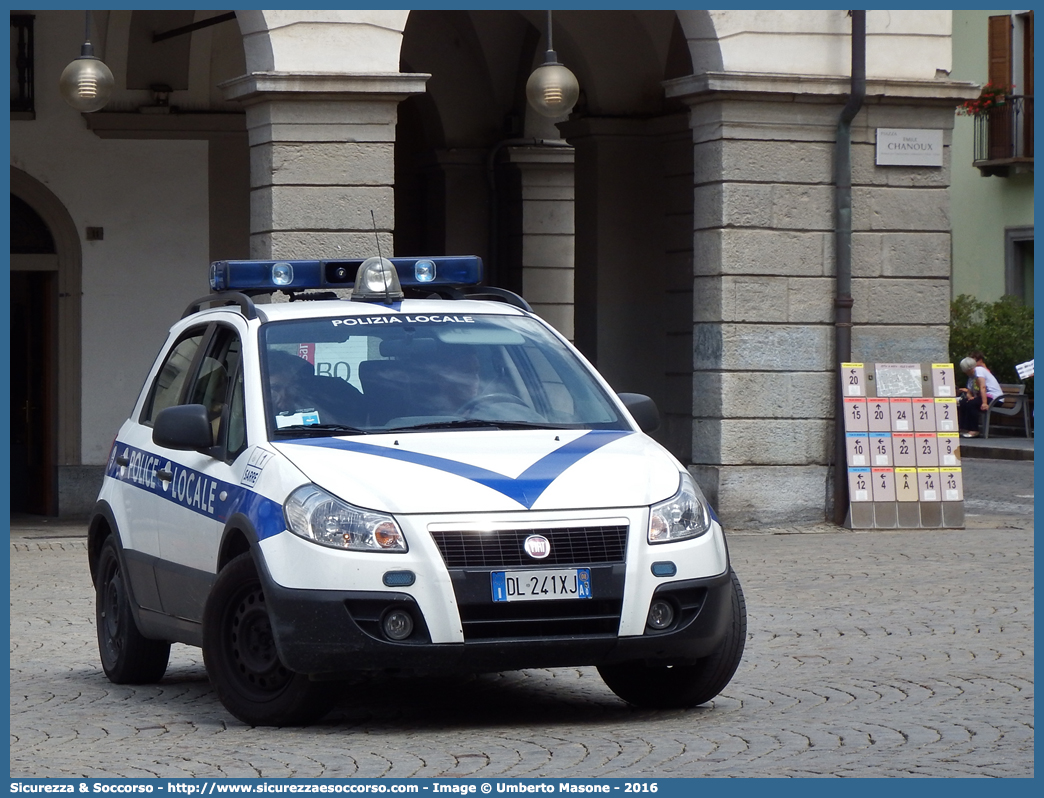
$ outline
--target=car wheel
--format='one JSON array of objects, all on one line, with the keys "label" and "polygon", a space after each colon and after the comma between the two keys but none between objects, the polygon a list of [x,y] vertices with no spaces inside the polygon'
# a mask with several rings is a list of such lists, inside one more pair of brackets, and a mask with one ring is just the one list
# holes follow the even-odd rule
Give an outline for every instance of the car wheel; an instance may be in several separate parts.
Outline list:
[{"label": "car wheel", "polygon": [[741,660],[746,636],[746,614],[745,601],[738,578],[730,568],[732,615],[727,632],[718,649],[711,654],[688,665],[657,665],[639,661],[599,666],[597,670],[607,685],[617,696],[638,707],[658,709],[689,708],[708,702],[719,694],[731,680]]},{"label": "car wheel", "polygon": [[323,703],[324,691],[306,676],[289,670],[279,660],[262,587],[250,553],[245,553],[232,560],[219,574],[205,606],[203,621],[203,655],[208,674],[222,703],[230,713],[243,722],[253,726],[303,725],[319,719],[328,709]]},{"label": "car wheel", "polygon": [[119,684],[144,684],[158,682],[165,673],[169,658],[170,642],[145,638],[138,630],[131,611],[128,585],[115,539],[110,535],[103,543],[99,554],[96,582],[96,622],[100,657],[103,669],[110,681]]}]

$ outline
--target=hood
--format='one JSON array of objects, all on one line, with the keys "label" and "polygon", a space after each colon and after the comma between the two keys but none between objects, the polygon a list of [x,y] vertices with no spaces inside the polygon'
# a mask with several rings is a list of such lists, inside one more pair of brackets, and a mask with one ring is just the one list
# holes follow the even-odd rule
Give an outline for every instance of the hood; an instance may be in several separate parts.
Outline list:
[{"label": "hood", "polygon": [[641,433],[626,431],[552,430],[499,431],[471,430],[302,439],[271,444],[317,485],[358,507],[394,513],[409,514],[516,511],[520,508],[538,510],[569,510],[644,506],[671,497],[679,488],[679,465],[660,445]]}]

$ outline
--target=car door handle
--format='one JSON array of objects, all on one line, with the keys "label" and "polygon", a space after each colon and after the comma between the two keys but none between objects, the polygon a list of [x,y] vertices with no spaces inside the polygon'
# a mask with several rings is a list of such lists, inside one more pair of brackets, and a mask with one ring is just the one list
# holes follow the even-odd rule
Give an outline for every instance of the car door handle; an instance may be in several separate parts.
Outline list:
[{"label": "car door handle", "polygon": [[130,463],[130,458],[126,456],[121,455],[116,457],[116,464],[122,467],[128,467]]},{"label": "car door handle", "polygon": [[160,480],[167,481],[171,481],[173,478],[173,473],[169,471],[163,469],[157,468],[155,472],[157,476]]}]

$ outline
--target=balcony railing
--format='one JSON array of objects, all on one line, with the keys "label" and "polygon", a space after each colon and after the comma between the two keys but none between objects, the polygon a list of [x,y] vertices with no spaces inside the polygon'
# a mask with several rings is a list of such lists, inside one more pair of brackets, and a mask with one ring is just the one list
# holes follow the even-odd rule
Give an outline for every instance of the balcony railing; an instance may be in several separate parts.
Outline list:
[{"label": "balcony railing", "polygon": [[1013,170],[1032,170],[1033,158],[1033,96],[1010,95],[1005,98],[1005,103],[975,116],[974,153],[974,163],[984,174],[1007,175]]},{"label": "balcony railing", "polygon": [[11,64],[11,108],[12,118],[33,118],[34,110],[34,55],[33,16],[24,14],[11,14],[11,46],[10,50]]}]

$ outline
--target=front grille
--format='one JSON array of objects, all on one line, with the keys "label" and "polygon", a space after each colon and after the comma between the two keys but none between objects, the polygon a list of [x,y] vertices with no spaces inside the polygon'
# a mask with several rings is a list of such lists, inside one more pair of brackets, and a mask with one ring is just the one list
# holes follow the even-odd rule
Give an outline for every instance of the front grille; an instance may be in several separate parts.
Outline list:
[{"label": "front grille", "polygon": [[465,605],[460,608],[465,640],[521,639],[528,638],[577,637],[618,634],[622,600],[615,598],[606,600],[581,600],[550,602],[520,602],[512,604]]},{"label": "front grille", "polygon": [[[537,566],[602,564],[623,562],[627,535],[627,525],[612,526],[592,526],[546,529],[519,529],[495,531],[439,531],[431,533],[448,568],[493,568],[528,565]],[[531,535],[541,535],[550,541],[550,555],[540,560],[531,557],[523,550],[524,541]]]}]

